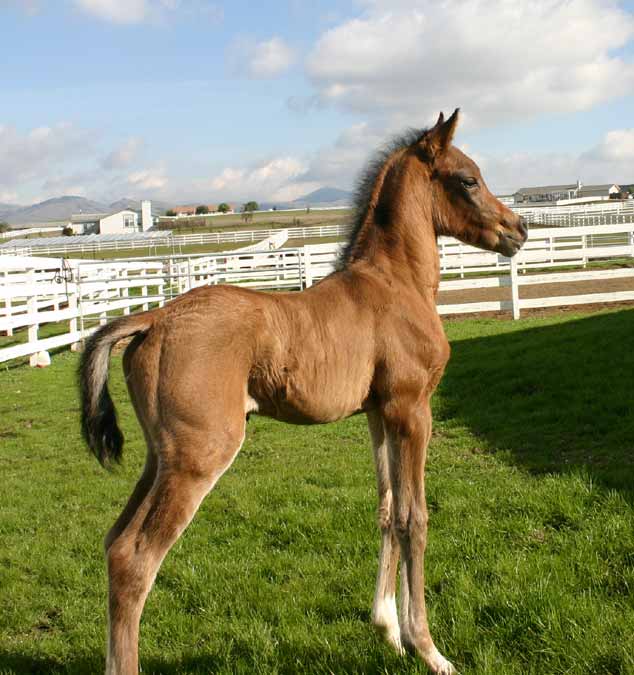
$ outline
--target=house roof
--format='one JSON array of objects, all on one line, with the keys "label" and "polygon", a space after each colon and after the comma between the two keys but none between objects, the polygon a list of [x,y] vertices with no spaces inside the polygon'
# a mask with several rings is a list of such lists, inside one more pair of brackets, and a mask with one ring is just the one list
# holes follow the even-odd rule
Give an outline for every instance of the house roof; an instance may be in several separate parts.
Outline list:
[{"label": "house roof", "polygon": [[112,212],[94,213],[89,213],[71,214],[71,223],[88,223],[100,221],[101,219],[124,212],[135,213],[139,213],[131,209],[118,209]]},{"label": "house roof", "polygon": [[588,191],[593,190],[591,191],[602,190],[608,190],[613,187],[620,188],[617,184],[612,183],[612,184],[588,185],[582,185],[581,191]]},{"label": "house roof", "polygon": [[577,182],[573,184],[555,185],[546,186],[528,187],[518,189],[517,194],[522,194],[526,195],[535,194],[542,194],[551,192],[555,192],[569,190],[574,190],[578,187]]}]

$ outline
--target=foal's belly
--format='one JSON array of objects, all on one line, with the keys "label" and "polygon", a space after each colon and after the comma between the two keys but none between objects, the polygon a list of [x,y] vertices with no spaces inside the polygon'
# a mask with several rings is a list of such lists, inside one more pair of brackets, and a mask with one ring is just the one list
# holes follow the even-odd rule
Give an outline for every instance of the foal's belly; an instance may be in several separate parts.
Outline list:
[{"label": "foal's belly", "polygon": [[370,388],[369,377],[358,379],[332,376],[316,377],[308,375],[295,376],[282,373],[280,378],[274,383],[252,378],[250,382],[249,393],[252,400],[252,409],[256,412],[286,422],[296,424],[318,424],[336,421],[367,410],[370,406],[369,392]]}]

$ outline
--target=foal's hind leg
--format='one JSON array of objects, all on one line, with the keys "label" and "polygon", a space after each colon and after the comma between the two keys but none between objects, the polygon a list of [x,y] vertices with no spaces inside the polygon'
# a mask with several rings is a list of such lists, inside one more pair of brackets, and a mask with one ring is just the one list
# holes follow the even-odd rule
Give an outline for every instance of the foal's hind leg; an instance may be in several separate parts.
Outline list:
[{"label": "foal's hind leg", "polygon": [[177,447],[172,439],[163,443],[159,449],[161,459],[155,479],[149,491],[125,526],[110,539],[107,553],[109,580],[109,636],[107,666],[107,675],[136,675],[138,671],[138,645],[139,623],[144,603],[163,559],[193,517],[204,497],[228,467],[239,450],[244,434],[244,420],[237,433],[227,433],[227,426],[220,435],[223,440],[215,446],[207,433],[179,431]]},{"label": "foal's hind leg", "polygon": [[378,523],[381,534],[381,543],[376,588],[372,611],[372,621],[385,640],[395,648],[399,653],[403,652],[395,599],[396,579],[399,556],[399,546],[392,527],[392,493],[389,472],[387,443],[382,418],[378,412],[372,411],[367,414],[368,424],[372,442],[375,462],[379,503],[378,508]]}]

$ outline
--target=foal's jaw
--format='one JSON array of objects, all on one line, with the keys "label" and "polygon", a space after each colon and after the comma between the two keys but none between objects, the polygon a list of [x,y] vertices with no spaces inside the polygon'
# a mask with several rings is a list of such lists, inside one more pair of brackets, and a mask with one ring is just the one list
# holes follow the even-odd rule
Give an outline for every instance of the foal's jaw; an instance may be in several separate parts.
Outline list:
[{"label": "foal's jaw", "polygon": [[523,217],[518,216],[516,222],[512,225],[502,225],[497,233],[497,244],[493,250],[507,257],[512,257],[522,248],[528,237],[528,232],[525,226]]}]

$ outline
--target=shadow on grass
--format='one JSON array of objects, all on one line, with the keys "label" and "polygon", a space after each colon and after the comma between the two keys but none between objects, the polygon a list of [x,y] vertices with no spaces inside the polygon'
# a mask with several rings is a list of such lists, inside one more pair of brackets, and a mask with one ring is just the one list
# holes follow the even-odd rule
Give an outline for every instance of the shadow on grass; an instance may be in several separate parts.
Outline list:
[{"label": "shadow on grass", "polygon": [[75,674],[98,673],[103,671],[104,664],[100,658],[85,658],[65,659],[63,663],[53,658],[42,656],[31,656],[23,654],[0,651],[0,673],[39,675],[48,675],[52,673],[70,673]]},{"label": "shadow on grass", "polygon": [[441,396],[437,418],[462,422],[482,440],[487,450],[508,453],[509,460],[535,473],[581,471],[598,483],[620,491],[630,502],[634,502],[634,309],[595,315],[554,325],[453,342],[451,359],[440,389]]},{"label": "shadow on grass", "polygon": [[[405,672],[414,674],[426,672],[424,666],[411,656],[400,658],[387,652],[386,648],[378,647],[361,658],[353,649],[350,655],[338,654],[325,655],[322,649],[307,649],[306,645],[302,645],[301,651],[289,644],[280,646],[275,656],[275,662],[270,671],[283,675],[294,675],[299,672],[325,673],[343,673],[350,675],[370,673]],[[261,656],[253,653],[244,654],[234,653],[228,658],[224,655],[199,653],[183,658],[141,658],[140,666],[141,672],[151,675],[178,675],[184,673],[217,673],[246,674],[267,672],[268,668],[262,662]],[[83,675],[103,672],[105,665],[103,656],[70,658],[62,663],[52,658],[0,652],[0,672],[18,675]]]}]

